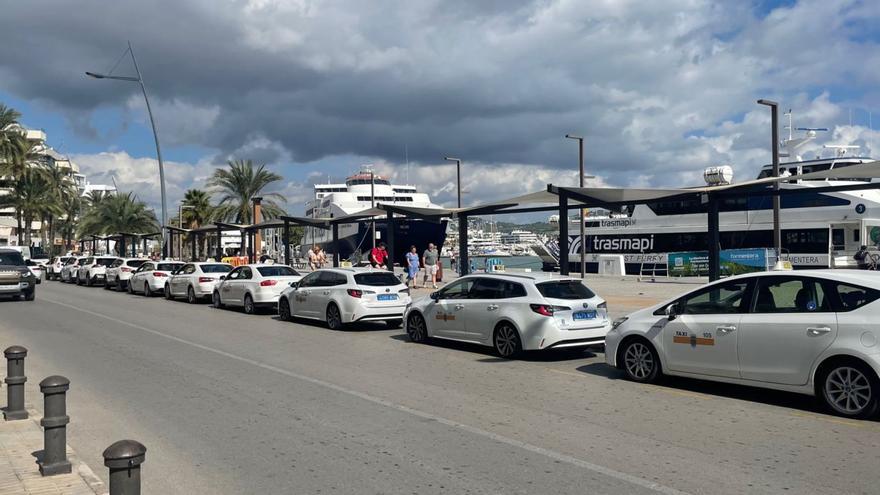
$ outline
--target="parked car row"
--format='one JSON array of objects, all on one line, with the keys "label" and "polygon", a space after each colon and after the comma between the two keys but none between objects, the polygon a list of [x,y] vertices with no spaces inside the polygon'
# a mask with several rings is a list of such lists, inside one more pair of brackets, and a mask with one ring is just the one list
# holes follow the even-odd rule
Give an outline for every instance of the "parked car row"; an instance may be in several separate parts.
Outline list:
[{"label": "parked car row", "polygon": [[[286,265],[254,264],[236,267],[214,262],[190,263],[119,258],[110,263],[105,283],[149,296],[162,292],[167,299],[184,298],[191,303],[210,298],[214,308],[239,307],[250,314],[262,307],[275,308],[281,320],[316,320],[333,330],[377,320],[394,329],[404,323],[409,340],[419,343],[440,339],[490,346],[503,358],[515,358],[523,352],[605,345],[605,360],[635,382],[654,383],[666,374],[815,395],[833,412],[844,417],[862,418],[877,415],[880,406],[880,273],[850,270],[816,270],[792,272],[762,272],[726,278],[612,321],[605,301],[576,278],[540,273],[480,273],[461,277],[424,298],[413,300],[407,287],[391,272],[366,268],[326,268],[302,275]],[[64,280],[100,283],[100,258],[71,258],[64,263],[60,276]],[[58,273],[53,259],[52,273]]]}]

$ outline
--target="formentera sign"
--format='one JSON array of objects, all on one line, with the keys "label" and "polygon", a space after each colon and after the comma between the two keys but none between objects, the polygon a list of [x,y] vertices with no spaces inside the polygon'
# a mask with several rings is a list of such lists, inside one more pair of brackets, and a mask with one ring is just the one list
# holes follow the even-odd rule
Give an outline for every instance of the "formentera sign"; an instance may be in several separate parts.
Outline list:
[{"label": "formentera sign", "polygon": [[[771,261],[771,249],[737,249],[735,250],[722,250],[720,254],[721,273],[725,275],[732,275],[767,270]],[[670,276],[701,276],[708,275],[709,268],[708,263],[708,252],[704,251],[694,252],[668,253],[668,272]]]}]

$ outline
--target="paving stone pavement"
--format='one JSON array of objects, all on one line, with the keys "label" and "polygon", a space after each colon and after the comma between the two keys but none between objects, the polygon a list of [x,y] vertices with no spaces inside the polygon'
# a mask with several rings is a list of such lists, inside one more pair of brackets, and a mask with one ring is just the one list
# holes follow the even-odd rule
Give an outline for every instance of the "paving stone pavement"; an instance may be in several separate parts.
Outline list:
[{"label": "paving stone pavement", "polygon": [[41,416],[37,411],[30,410],[30,418],[25,420],[11,421],[0,420],[0,495],[103,495],[107,493],[106,487],[88,466],[79,461],[74,451],[68,445],[67,454],[72,466],[72,472],[68,474],[43,477],[39,472],[36,455],[43,449],[43,433],[39,423]]}]

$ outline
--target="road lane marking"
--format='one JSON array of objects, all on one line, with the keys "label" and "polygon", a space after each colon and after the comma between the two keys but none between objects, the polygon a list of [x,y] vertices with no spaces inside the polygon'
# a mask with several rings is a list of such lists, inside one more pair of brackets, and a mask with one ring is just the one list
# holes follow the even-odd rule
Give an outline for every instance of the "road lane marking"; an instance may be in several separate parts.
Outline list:
[{"label": "road lane marking", "polygon": [[366,401],[421,418],[435,421],[441,424],[492,440],[499,443],[518,448],[578,467],[592,471],[623,482],[668,495],[688,495],[687,493],[652,481],[589,462],[572,456],[538,446],[486,430],[413,408],[316,378],[294,372],[269,364],[234,354],[110,316],[49,299],[41,300],[133,328],[205,351],[329,389],[341,393],[359,398]]}]

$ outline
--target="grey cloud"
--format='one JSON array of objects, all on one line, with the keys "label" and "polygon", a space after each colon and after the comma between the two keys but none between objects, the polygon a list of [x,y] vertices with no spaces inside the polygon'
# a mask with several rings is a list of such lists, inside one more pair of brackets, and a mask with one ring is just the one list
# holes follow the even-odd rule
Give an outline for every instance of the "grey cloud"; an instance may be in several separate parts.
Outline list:
[{"label": "grey cloud", "polygon": [[[224,157],[249,152],[255,160],[310,162],[329,156],[350,154],[400,162],[405,144],[413,161],[438,164],[447,153],[485,164],[519,163],[570,169],[577,154],[573,144],[561,137],[569,131],[587,136],[589,169],[619,184],[651,176],[660,182],[703,166],[705,160],[754,160],[754,148],[766,145],[765,127],[735,117],[754,110],[756,96],[795,100],[802,91],[847,80],[855,92],[870,92],[880,81],[879,65],[876,44],[852,31],[880,14],[857,2],[806,0],[759,20],[744,3],[501,1],[432,0],[357,2],[210,1],[204,0],[146,2],[34,0],[6,5],[0,24],[6,41],[0,46],[0,86],[20,97],[47,101],[70,114],[82,115],[104,105],[124,106],[136,89],[120,83],[85,79],[83,70],[104,70],[123,51],[125,40],[131,38],[154,99],[160,127]],[[725,151],[706,140],[686,138],[691,132],[719,133],[728,129],[741,133]],[[174,127],[186,112],[194,114],[183,130]]]}]

